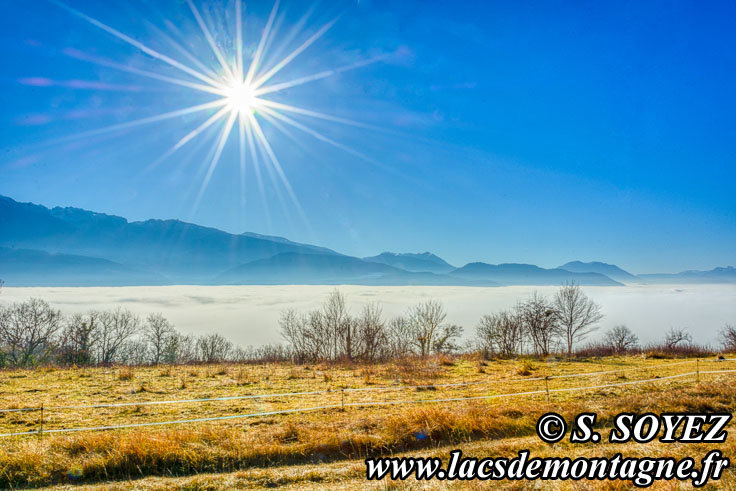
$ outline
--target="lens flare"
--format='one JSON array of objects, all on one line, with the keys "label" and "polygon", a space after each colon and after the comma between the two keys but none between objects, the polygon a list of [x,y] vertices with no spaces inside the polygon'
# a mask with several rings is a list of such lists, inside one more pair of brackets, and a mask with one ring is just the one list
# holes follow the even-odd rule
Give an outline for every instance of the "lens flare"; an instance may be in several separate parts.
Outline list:
[{"label": "lens flare", "polygon": [[227,106],[231,111],[239,114],[244,113],[253,112],[258,104],[258,101],[255,95],[255,89],[244,81],[240,82],[236,82],[222,90]]},{"label": "lens flare", "polygon": [[[235,0],[235,34],[215,31],[216,37],[192,0],[186,2],[202,34],[204,40],[214,55],[218,66],[208,66],[163,32],[159,30],[164,39],[189,61],[194,67],[153,49],[130,36],[57,0],[49,0],[55,5],[180,72],[178,77],[142,70],[75,51],[77,58],[111,68],[136,74],[214,96],[210,102],[180,109],[158,115],[99,128],[75,135],[71,139],[118,131],[205,111],[212,113],[196,128],[183,137],[147,168],[152,168],[170,157],[209,128],[221,124],[218,138],[214,142],[201,186],[194,206],[197,207],[218,164],[231,133],[235,131],[238,136],[242,195],[245,195],[245,174],[248,156],[257,177],[260,191],[264,192],[259,166],[264,164],[269,176],[284,188],[301,216],[306,221],[295,194],[279,161],[258,120],[272,121],[277,120],[321,141],[369,161],[367,157],[321,134],[306,124],[287,117],[285,113],[337,123],[368,127],[360,123],[269,99],[273,94],[382,60],[386,56],[379,56],[341,67],[299,76],[294,79],[271,84],[267,83],[330,30],[335,23],[334,19],[320,27],[304,41],[279,60],[266,67],[261,66],[268,57],[266,52],[276,35],[279,22],[275,22],[279,6],[278,0],[274,4],[255,50],[248,64],[245,59],[242,0]],[[215,40],[226,38],[233,47],[234,54],[223,51]],[[290,40],[296,38],[299,32],[296,28],[284,38]],[[307,18],[306,14],[296,26],[303,27]]]}]

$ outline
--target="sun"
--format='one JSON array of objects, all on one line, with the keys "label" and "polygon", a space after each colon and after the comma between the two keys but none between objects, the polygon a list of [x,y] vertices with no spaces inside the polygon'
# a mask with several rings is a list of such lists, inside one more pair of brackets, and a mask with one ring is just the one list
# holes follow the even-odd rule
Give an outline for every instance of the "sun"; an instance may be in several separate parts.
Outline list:
[{"label": "sun", "polygon": [[[336,23],[336,18],[323,25],[290,52],[271,64],[266,64],[267,57],[266,48],[277,34],[277,15],[279,0],[275,1],[253,55],[247,55],[243,38],[243,0],[234,0],[235,35],[224,30],[212,32],[193,0],[185,0],[219,66],[210,66],[175,41],[171,41],[191,65],[157,51],[128,35],[57,0],[51,2],[166,65],[179,71],[178,77],[110,62],[103,65],[193,90],[214,97],[210,101],[156,115],[99,128],[75,135],[76,138],[118,131],[202,112],[210,113],[203,122],[183,136],[162,155],[149,165],[149,169],[155,167],[211,128],[219,126],[219,134],[213,141],[208,162],[203,163],[203,179],[194,204],[196,208],[206,189],[232,132],[237,134],[241,188],[241,196],[245,195],[245,178],[246,160],[250,159],[262,195],[265,191],[259,166],[264,165],[271,179],[282,185],[299,213],[303,215],[300,205],[274,150],[261,126],[264,121],[291,138],[288,127],[294,128],[322,142],[332,145],[364,160],[373,162],[363,155],[320,133],[307,122],[303,123],[290,117],[288,113],[303,118],[312,118],[360,127],[369,127],[360,123],[273,100],[271,96],[291,88],[314,82],[348,70],[355,69],[382,60],[384,56],[375,56],[349,65],[305,75],[289,80],[272,82],[279,72],[319,39]],[[229,40],[235,49],[231,52],[223,51],[215,41],[215,37]],[[301,33],[296,29],[285,36],[290,39]],[[307,18],[308,12],[297,25],[303,25]]]},{"label": "sun", "polygon": [[223,88],[223,98],[227,107],[231,112],[246,115],[249,113],[254,113],[258,105],[258,100],[255,94],[256,88],[244,81],[234,81]]}]

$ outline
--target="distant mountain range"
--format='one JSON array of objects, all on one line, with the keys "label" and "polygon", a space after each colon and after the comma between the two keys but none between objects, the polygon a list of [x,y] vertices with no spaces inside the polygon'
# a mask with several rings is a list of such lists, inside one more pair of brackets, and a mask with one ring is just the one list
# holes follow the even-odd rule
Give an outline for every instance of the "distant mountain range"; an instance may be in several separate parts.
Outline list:
[{"label": "distant mountain range", "polygon": [[727,267],[718,267],[708,271],[699,271],[691,270],[673,274],[645,274],[637,276],[643,281],[652,283],[659,282],[698,283],[732,283],[736,282],[736,269],[732,265]]},{"label": "distant mountain range", "polygon": [[167,284],[167,279],[156,274],[137,270],[105,259],[35,250],[0,247],[0,277],[10,285],[25,286],[41,285],[46,286],[112,286],[145,284],[150,285]]},{"label": "distant mountain range", "polygon": [[599,262],[591,262],[571,261],[557,268],[560,269],[578,273],[598,273],[620,282],[627,283],[633,283],[641,281],[638,277],[626,271],[615,265]]},{"label": "distant mountain range", "polygon": [[385,252],[376,256],[363,258],[364,261],[386,264],[397,268],[412,272],[429,272],[442,274],[451,272],[457,268],[437,256],[429,252],[419,253],[401,253]]},{"label": "distant mountain range", "polygon": [[218,276],[214,281],[218,284],[352,284],[375,285],[475,285],[497,286],[495,282],[487,280],[478,282],[469,282],[447,275],[442,275],[427,271],[409,271],[381,263],[363,260],[355,257],[335,255],[295,253],[289,252],[250,262],[229,270]]},{"label": "distant mountain range", "polygon": [[573,272],[559,268],[553,269],[545,269],[534,265],[513,263],[494,265],[475,261],[453,271],[452,275],[467,279],[492,278],[504,285],[557,285],[569,282],[574,282],[581,285],[614,286],[619,286],[623,284],[603,274],[595,272]]},{"label": "distant mountain range", "polygon": [[572,282],[582,285],[612,286],[630,283],[736,283],[736,271],[733,267],[719,268],[709,271],[688,271],[676,274],[633,275],[614,265],[597,262],[586,263],[575,261],[550,270],[529,264],[490,264],[475,262],[457,268],[432,253],[401,253],[385,252],[373,257],[360,258],[344,255],[327,248],[294,242],[284,238],[250,233],[234,234],[177,220],[150,220],[129,223],[125,218],[74,208],[49,208],[0,196],[0,277],[9,286],[101,286],[191,284],[319,284],[495,286],[510,285],[556,285]]}]

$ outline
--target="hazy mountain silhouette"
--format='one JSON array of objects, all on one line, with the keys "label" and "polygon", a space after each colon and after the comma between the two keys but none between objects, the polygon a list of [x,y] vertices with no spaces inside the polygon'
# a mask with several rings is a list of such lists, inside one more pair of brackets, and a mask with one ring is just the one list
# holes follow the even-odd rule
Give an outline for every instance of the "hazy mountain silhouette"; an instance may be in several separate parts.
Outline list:
[{"label": "hazy mountain silhouette", "polygon": [[617,281],[627,283],[632,283],[641,281],[638,277],[630,273],[615,265],[596,261],[591,262],[571,261],[557,268],[577,273],[597,273],[605,275]]},{"label": "hazy mountain silhouette", "polygon": [[736,268],[731,266],[719,267],[706,271],[690,270],[677,273],[659,273],[634,275],[615,265],[599,262],[587,262],[574,261],[558,267],[573,272],[593,272],[603,274],[615,280],[625,283],[648,283],[652,284],[675,283],[694,283],[701,284],[724,283],[736,283]]},{"label": "hazy mountain silhouette", "polygon": [[147,285],[165,284],[167,279],[154,274],[138,270],[104,259],[34,250],[0,247],[0,275],[14,286],[94,286]]},{"label": "hazy mountain silhouette", "polygon": [[717,267],[711,270],[705,271],[690,270],[671,274],[659,273],[638,275],[642,280],[648,283],[736,283],[736,268],[731,265],[726,267]]},{"label": "hazy mountain silhouette", "polygon": [[[253,261],[227,271],[215,279],[217,284],[348,284],[379,285],[439,285],[476,284],[447,276],[424,272],[411,272],[385,264],[363,260],[354,257],[333,255],[292,253],[283,253],[272,257]],[[490,286],[498,285],[492,282],[485,282]]]},{"label": "hazy mountain silhouette", "polygon": [[245,232],[240,235],[247,237],[266,240],[282,244],[290,245],[314,251],[314,252],[322,254],[340,254],[327,248],[308,244],[298,243],[282,237],[259,234],[251,232]]},{"label": "hazy mountain silhouette", "polygon": [[327,284],[408,285],[557,285],[572,281],[581,285],[620,285],[638,279],[650,283],[680,282],[699,283],[736,283],[736,271],[733,267],[719,268],[709,271],[690,271],[674,274],[631,275],[617,266],[598,262],[588,263],[573,261],[559,268],[547,269],[528,264],[500,264],[470,263],[458,269],[431,253],[385,253],[362,259],[343,255],[327,248],[249,232],[234,234],[177,220],[150,220],[131,222],[121,217],[74,208],[49,208],[0,196],[0,276],[10,286],[52,286],[191,284]]},{"label": "hazy mountain silhouette", "polygon": [[148,220],[140,222],[130,222],[120,217],[73,208],[46,208],[42,206],[16,202],[10,198],[0,197],[0,246],[40,250],[49,252],[101,258],[167,277],[170,282],[208,282],[220,272],[254,260],[270,257],[285,252],[314,253],[316,249],[325,254],[338,254],[328,249],[250,234],[234,235],[215,229],[176,220]]},{"label": "hazy mountain silhouette", "polygon": [[509,263],[496,265],[479,262],[473,262],[451,272],[452,276],[475,280],[484,279],[508,285],[558,285],[571,282],[581,285],[612,286],[622,284],[600,273],[580,273],[572,272],[562,269],[545,269],[534,265],[526,264]]},{"label": "hazy mountain silhouette", "polygon": [[371,262],[380,263],[396,267],[407,271],[416,272],[448,273],[456,268],[441,258],[429,252],[419,253],[402,253],[384,252],[376,256],[362,258],[363,260]]}]

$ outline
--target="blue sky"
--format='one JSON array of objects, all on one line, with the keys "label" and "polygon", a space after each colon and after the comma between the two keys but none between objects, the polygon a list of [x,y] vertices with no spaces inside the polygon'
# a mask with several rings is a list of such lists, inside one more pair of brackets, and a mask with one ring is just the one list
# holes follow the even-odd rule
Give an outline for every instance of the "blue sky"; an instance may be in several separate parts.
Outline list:
[{"label": "blue sky", "polygon": [[[74,137],[83,132],[210,101],[213,96],[108,66],[113,63],[157,74],[197,81],[50,2],[0,1],[0,40],[3,52],[0,99],[0,194],[52,206],[75,206],[124,216],[130,219],[179,218],[236,232],[249,230],[327,246],[352,255],[372,255],[384,251],[431,251],[458,265],[470,261],[529,262],[549,267],[574,259],[610,261],[635,272],[705,269],[736,262],[736,33],[732,28],[736,4],[724,2],[319,2],[293,39],[289,35],[308,9],[307,2],[281,2],[278,28],[263,66],[267,69],[335,17],[335,25],[273,78],[274,83],[369,60],[379,61],[272,95],[274,100],[362,123],[361,127],[291,113],[292,118],[340,147],[293,127],[286,134],[263,118],[262,127],[301,206],[301,214],[278,179],[272,181],[265,160],[260,163],[262,187],[250,162],[241,188],[237,134],[229,137],[201,199],[197,199],[221,125],[216,124],[151,170],[149,166],[215,110],[94,136]],[[217,61],[185,2],[69,1],[68,5],[183,63],[187,61],[163,36],[173,38],[205,66],[217,68]],[[235,2],[196,3],[221,50],[232,53]],[[246,64],[255,49],[273,3],[248,1],[244,17]]]}]

